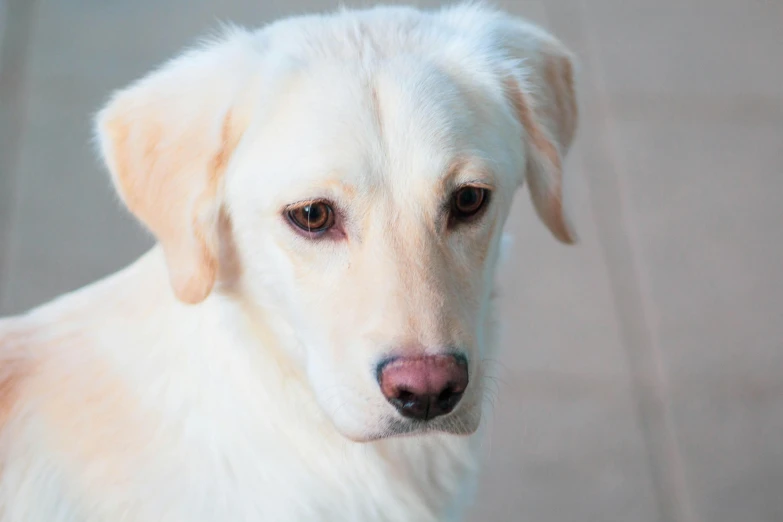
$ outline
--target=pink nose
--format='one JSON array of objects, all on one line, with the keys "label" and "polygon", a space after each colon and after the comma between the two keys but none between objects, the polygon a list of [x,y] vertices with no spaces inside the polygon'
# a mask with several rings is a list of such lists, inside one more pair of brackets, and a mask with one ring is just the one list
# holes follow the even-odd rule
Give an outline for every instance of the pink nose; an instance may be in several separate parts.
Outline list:
[{"label": "pink nose", "polygon": [[432,356],[404,357],[392,359],[379,365],[377,372],[379,384],[383,394],[387,399],[403,416],[419,420],[428,420],[451,412],[460,400],[468,384],[468,372],[466,359],[452,355],[430,355]]}]

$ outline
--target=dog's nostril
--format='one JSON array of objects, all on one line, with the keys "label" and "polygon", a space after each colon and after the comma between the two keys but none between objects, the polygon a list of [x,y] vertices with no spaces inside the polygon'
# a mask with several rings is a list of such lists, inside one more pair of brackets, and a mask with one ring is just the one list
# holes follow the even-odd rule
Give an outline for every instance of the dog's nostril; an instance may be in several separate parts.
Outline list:
[{"label": "dog's nostril", "polygon": [[415,397],[414,393],[411,392],[406,390],[400,390],[396,398],[404,404],[412,401],[416,398]]},{"label": "dog's nostril", "polygon": [[468,383],[467,364],[464,359],[451,355],[437,355],[395,359],[378,366],[378,382],[385,397],[403,416],[420,420],[428,420],[451,412],[460,400]]},{"label": "dog's nostril", "polygon": [[450,411],[460,401],[463,391],[460,391],[456,386],[449,386],[437,396],[437,404],[439,408],[446,411]]},{"label": "dog's nostril", "polygon": [[455,392],[451,386],[447,388],[442,392],[438,395],[438,400],[441,401],[446,401],[450,400],[453,396]]}]

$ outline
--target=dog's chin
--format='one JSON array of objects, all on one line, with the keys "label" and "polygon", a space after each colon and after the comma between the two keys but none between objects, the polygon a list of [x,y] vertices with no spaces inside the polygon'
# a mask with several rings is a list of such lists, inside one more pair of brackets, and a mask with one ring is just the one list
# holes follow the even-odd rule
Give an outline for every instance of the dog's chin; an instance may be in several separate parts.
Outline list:
[{"label": "dog's chin", "polygon": [[377,423],[379,428],[360,432],[356,432],[339,430],[343,436],[354,442],[361,443],[367,443],[386,439],[428,436],[438,434],[447,434],[459,436],[469,436],[476,432],[480,424],[480,412],[470,415],[447,416],[429,421],[420,421],[398,417],[388,417]]}]

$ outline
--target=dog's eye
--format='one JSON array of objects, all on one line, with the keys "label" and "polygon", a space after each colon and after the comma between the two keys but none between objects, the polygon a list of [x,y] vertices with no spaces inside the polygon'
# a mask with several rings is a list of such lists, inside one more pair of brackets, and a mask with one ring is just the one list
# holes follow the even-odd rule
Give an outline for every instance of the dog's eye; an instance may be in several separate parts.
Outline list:
[{"label": "dog's eye", "polygon": [[451,219],[460,222],[467,221],[476,216],[485,207],[489,197],[489,191],[484,188],[472,186],[464,186],[456,191],[452,196],[451,209]]},{"label": "dog's eye", "polygon": [[333,226],[335,221],[334,213],[332,209],[326,202],[314,201],[297,206],[289,208],[287,212],[288,219],[292,223],[305,232],[314,233],[324,232]]}]

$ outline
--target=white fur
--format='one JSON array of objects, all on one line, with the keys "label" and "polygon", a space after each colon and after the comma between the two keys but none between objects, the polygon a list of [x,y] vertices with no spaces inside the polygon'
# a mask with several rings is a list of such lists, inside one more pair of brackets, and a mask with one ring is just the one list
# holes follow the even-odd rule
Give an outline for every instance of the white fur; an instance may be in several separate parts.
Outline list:
[{"label": "white fur", "polygon": [[[542,43],[557,42],[541,30],[518,20],[510,31],[506,15],[468,4],[431,13],[391,7],[288,19],[254,32],[237,29],[180,57],[115,96],[98,118],[98,141],[122,200],[158,237],[161,244],[125,270],[21,316],[0,321],[0,522],[142,521],[191,522],[262,521],[417,522],[459,520],[475,486],[487,363],[495,348],[491,295],[503,227],[514,193],[536,152],[523,144],[532,133],[515,115],[503,82],[508,75],[540,105],[547,102],[547,87],[535,68]],[[382,397],[372,369],[389,354],[437,353],[451,349],[463,351],[470,362],[470,385],[456,411],[425,426],[409,424]],[[314,198],[334,200],[347,216],[344,240],[314,241],[297,234],[280,214],[285,205]],[[450,188],[469,181],[493,188],[488,212],[473,226],[445,231],[439,217]],[[545,125],[552,117],[542,113],[543,136],[558,133]],[[450,186],[442,180],[458,165]],[[223,152],[234,135],[229,158]],[[569,143],[556,143],[562,155]]]}]

